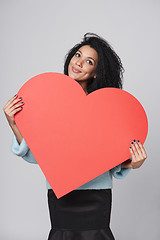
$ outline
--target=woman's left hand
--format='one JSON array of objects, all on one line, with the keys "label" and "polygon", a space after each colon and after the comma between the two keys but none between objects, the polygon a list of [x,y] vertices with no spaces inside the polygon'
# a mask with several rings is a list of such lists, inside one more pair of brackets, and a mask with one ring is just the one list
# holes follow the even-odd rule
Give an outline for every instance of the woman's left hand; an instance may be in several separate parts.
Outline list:
[{"label": "woman's left hand", "polygon": [[138,141],[134,140],[131,143],[130,149],[131,155],[132,160],[130,160],[130,159],[122,163],[121,166],[123,168],[130,168],[135,169],[140,167],[144,162],[147,157],[146,151],[145,150],[143,146],[139,140]]}]

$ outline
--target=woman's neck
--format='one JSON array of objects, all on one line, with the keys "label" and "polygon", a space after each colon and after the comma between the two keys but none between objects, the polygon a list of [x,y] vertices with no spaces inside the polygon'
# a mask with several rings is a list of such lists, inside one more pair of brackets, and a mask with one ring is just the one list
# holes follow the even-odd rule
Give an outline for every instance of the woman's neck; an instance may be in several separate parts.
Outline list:
[{"label": "woman's neck", "polygon": [[81,81],[77,81],[81,86],[86,94],[87,95],[88,95],[87,88],[87,82],[85,81],[86,82]]}]

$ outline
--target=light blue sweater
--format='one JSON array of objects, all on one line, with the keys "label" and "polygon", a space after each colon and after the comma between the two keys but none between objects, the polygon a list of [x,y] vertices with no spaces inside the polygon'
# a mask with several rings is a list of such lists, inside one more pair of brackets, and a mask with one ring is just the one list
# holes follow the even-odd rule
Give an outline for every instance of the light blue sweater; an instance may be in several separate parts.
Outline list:
[{"label": "light blue sweater", "polygon": [[[76,189],[76,190],[83,189],[108,189],[112,188],[112,176],[113,176],[118,179],[120,179],[126,176],[131,169],[129,168],[121,168],[121,164],[117,166],[95,178],[92,180],[77,188]],[[24,137],[20,145],[19,142],[17,140],[15,135],[13,135],[12,144],[12,152],[18,156],[20,156],[25,160],[30,163],[38,164],[37,163],[37,162],[33,155],[24,139]],[[47,180],[46,178],[47,189],[51,189],[51,187]]]}]

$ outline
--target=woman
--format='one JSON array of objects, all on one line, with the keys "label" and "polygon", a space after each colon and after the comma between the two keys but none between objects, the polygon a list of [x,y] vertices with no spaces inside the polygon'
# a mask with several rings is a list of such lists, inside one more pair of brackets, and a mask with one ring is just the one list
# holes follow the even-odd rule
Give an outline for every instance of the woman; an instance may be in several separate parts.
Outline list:
[{"label": "woman", "polygon": [[[119,178],[124,178],[131,169],[139,168],[143,163],[147,156],[144,148],[139,140],[132,140],[130,148],[131,156],[132,158],[126,161],[76,189],[57,200],[56,196],[47,181],[48,193],[48,201],[52,228],[49,234],[49,240],[65,240],[83,240],[87,239],[92,240],[100,240],[104,239],[108,240],[115,239],[110,228],[111,201],[112,199],[112,176]],[[67,55],[64,66],[64,74],[68,75],[78,82],[85,92],[86,95],[97,89],[105,87],[111,87],[122,88],[123,67],[120,59],[108,43],[96,34],[89,33],[85,34],[82,42],[74,46]],[[27,161],[31,163],[37,163],[15,123],[13,115],[22,110],[22,98],[17,98],[16,94],[14,97],[10,99],[4,107],[5,114],[10,126],[14,132],[12,148],[13,153],[20,156]]]}]

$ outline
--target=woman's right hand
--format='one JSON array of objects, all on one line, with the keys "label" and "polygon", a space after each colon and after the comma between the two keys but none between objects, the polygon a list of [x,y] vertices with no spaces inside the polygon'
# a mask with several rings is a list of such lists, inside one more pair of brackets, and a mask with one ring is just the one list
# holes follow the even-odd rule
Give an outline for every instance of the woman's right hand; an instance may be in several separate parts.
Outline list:
[{"label": "woman's right hand", "polygon": [[21,106],[25,103],[21,102],[22,100],[22,98],[21,97],[17,99],[17,95],[16,95],[10,99],[3,108],[3,110],[10,126],[12,126],[16,125],[14,118],[14,115],[21,110],[22,110],[23,107]]}]

